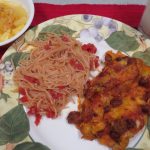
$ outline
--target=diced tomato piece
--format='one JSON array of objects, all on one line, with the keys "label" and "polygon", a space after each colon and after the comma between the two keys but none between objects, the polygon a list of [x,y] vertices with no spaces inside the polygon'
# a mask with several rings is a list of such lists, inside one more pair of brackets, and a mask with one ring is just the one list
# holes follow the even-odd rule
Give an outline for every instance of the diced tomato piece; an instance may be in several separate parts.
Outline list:
[{"label": "diced tomato piece", "polygon": [[93,57],[90,61],[90,70],[93,70],[94,68],[94,64]]},{"label": "diced tomato piece", "polygon": [[86,84],[87,87],[90,87],[91,85],[91,80],[88,80]]},{"label": "diced tomato piece", "polygon": [[25,89],[24,89],[20,87],[19,86],[18,92],[22,95],[26,95]]},{"label": "diced tomato piece", "polygon": [[99,65],[99,57],[97,55],[95,59],[94,58],[95,67],[97,68]]},{"label": "diced tomato piece", "polygon": [[90,60],[90,68],[91,70],[97,68],[99,65],[99,57],[97,56],[95,57]]},{"label": "diced tomato piece", "polygon": [[67,36],[63,35],[62,37],[61,35],[62,40],[65,42],[69,42],[69,40]]},{"label": "diced tomato piece", "polygon": [[97,50],[97,49],[94,45],[94,44],[89,43],[87,44],[82,45],[82,50],[87,51],[87,52],[95,54]]},{"label": "diced tomato piece", "polygon": [[35,108],[34,106],[30,108],[27,114],[30,115],[35,115],[35,119],[34,123],[37,125],[39,125],[40,121],[42,117],[39,113],[36,107]]},{"label": "diced tomato piece", "polygon": [[27,102],[28,102],[28,100],[27,96],[24,96],[19,99],[19,100],[24,103]]},{"label": "diced tomato piece", "polygon": [[28,112],[28,115],[33,115],[37,114],[37,111],[38,113],[36,106],[35,108],[34,106],[30,108]]},{"label": "diced tomato piece", "polygon": [[32,83],[36,83],[39,84],[39,80],[36,79],[36,78],[24,75],[24,78],[30,82]]},{"label": "diced tomato piece", "polygon": [[50,40],[48,43],[44,45],[44,50],[50,50],[51,48],[51,46],[52,44]]},{"label": "diced tomato piece", "polygon": [[59,86],[57,87],[61,90],[65,88],[67,86]]},{"label": "diced tomato piece", "polygon": [[36,126],[38,126],[41,120],[42,116],[40,114],[36,114],[34,124],[35,122]]},{"label": "diced tomato piece", "polygon": [[46,112],[46,116],[49,118],[54,118],[55,114],[53,111],[49,110]]},{"label": "diced tomato piece", "polygon": [[50,48],[50,47],[47,43],[44,47],[45,50],[49,50]]},{"label": "diced tomato piece", "polygon": [[70,62],[69,62],[71,66],[75,69],[80,70],[84,70],[84,68],[82,64],[77,60],[72,58],[71,60],[70,58]]},{"label": "diced tomato piece", "polygon": [[53,90],[49,90],[49,92],[54,99],[59,99],[63,97],[63,94],[57,92]]}]

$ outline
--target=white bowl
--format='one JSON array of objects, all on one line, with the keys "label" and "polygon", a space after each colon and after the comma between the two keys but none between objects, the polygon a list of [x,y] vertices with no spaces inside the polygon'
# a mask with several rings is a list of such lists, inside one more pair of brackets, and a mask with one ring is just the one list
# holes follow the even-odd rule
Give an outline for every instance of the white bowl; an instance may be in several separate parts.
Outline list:
[{"label": "white bowl", "polygon": [[22,5],[26,10],[28,14],[28,19],[26,23],[26,24],[23,29],[14,36],[13,37],[9,39],[4,41],[5,42],[0,42],[0,46],[3,46],[8,44],[12,42],[22,35],[28,28],[31,24],[34,16],[35,9],[34,8],[34,4],[32,0],[8,0],[11,2],[16,2]]}]

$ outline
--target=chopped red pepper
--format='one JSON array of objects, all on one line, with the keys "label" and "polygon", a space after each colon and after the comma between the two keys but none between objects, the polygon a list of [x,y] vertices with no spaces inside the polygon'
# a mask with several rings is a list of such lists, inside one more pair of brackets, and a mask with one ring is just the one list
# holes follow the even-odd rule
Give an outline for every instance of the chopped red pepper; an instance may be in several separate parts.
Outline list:
[{"label": "chopped red pepper", "polygon": [[24,78],[30,82],[32,83],[36,83],[39,84],[39,80],[33,77],[28,76],[24,75]]},{"label": "chopped red pepper", "polygon": [[46,112],[46,116],[49,118],[54,118],[55,114],[53,111],[49,110]]},{"label": "chopped red pepper", "polygon": [[27,96],[24,96],[19,99],[19,100],[24,103],[27,102],[28,102],[28,100]]},{"label": "chopped red pepper", "polygon": [[20,87],[19,86],[18,92],[22,95],[26,95],[25,89],[24,89]]},{"label": "chopped red pepper", "polygon": [[82,50],[87,51],[87,52],[95,54],[97,50],[97,49],[94,45],[94,44],[89,43],[87,44],[82,45]]},{"label": "chopped red pepper", "polygon": [[63,97],[63,94],[57,92],[53,90],[49,90],[49,92],[54,99],[58,99]]},{"label": "chopped red pepper", "polygon": [[69,62],[71,66],[75,69],[80,70],[84,70],[84,68],[82,64],[77,60],[72,58],[71,60],[70,58],[70,62]]},{"label": "chopped red pepper", "polygon": [[36,126],[38,126],[41,120],[42,116],[40,114],[36,114],[34,124],[35,122]]}]

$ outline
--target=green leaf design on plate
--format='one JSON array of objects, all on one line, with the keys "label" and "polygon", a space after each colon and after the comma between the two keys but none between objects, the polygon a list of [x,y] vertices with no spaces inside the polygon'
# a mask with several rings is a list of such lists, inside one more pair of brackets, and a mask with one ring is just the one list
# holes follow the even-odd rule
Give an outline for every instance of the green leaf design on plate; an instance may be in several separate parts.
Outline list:
[{"label": "green leaf design on plate", "polygon": [[131,37],[136,36],[136,35],[138,31],[136,29],[132,28],[128,25],[124,24],[122,24],[122,29],[125,33],[126,35],[131,36]]},{"label": "green leaf design on plate", "polygon": [[28,58],[29,54],[30,53],[16,52],[14,53],[13,53],[8,56],[4,58],[3,63],[5,63],[7,61],[11,61],[13,63],[14,67],[16,67],[20,64],[19,63],[20,60]]},{"label": "green leaf design on plate", "polygon": [[37,30],[38,26],[34,26],[36,27],[31,27],[33,28],[29,29],[35,32]]},{"label": "green leaf design on plate", "polygon": [[150,48],[147,48],[144,52],[140,52],[139,50],[139,52],[135,52],[132,56],[133,57],[142,59],[144,62],[146,64],[150,66]]},{"label": "green leaf design on plate", "polygon": [[149,134],[149,138],[150,136],[150,115],[148,119],[147,127]]},{"label": "green leaf design on plate", "polygon": [[47,26],[41,30],[41,31],[38,36],[38,39],[44,40],[46,38],[46,34],[44,33],[51,33],[49,32],[55,33],[60,35],[64,33],[68,34],[68,35],[72,36],[76,31],[73,30],[65,26],[59,25],[51,25]]},{"label": "green leaf design on plate", "polygon": [[128,148],[125,150],[142,150],[144,149],[136,148]]},{"label": "green leaf design on plate", "polygon": [[43,145],[39,143],[34,143],[36,142],[32,143],[30,142],[26,142],[21,144],[20,144],[15,147],[14,150],[51,150],[49,148],[44,145]]},{"label": "green leaf design on plate", "polygon": [[36,26],[32,28],[26,32],[24,36],[25,40],[25,42],[29,43],[30,42],[34,40],[36,35],[36,31],[38,27],[39,26]]},{"label": "green leaf design on plate", "polygon": [[114,49],[121,51],[132,51],[136,50],[139,46],[139,44],[136,39],[135,37],[131,37],[127,35],[126,35],[124,31],[117,31],[113,33],[106,39],[106,41],[108,44],[109,45]]},{"label": "green leaf design on plate", "polygon": [[11,97],[7,94],[2,92],[0,94],[0,99],[4,99],[5,101],[6,103],[8,99],[9,98]]},{"label": "green leaf design on plate", "polygon": [[0,145],[3,145],[9,143],[16,143],[21,141],[27,137],[28,136],[29,128],[29,122],[25,112],[22,105],[19,105],[9,111],[4,115],[0,118]]},{"label": "green leaf design on plate", "polygon": [[24,36],[25,40],[26,43],[31,42],[33,39],[34,41],[35,35],[35,31],[34,30],[30,30],[26,32]]}]

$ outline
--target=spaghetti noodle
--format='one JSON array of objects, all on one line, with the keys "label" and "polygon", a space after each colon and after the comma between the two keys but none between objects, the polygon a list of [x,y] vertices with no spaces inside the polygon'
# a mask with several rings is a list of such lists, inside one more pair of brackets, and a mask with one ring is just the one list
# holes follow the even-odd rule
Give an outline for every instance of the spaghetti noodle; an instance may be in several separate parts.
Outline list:
[{"label": "spaghetti noodle", "polygon": [[98,58],[93,54],[97,51],[93,44],[89,44],[81,45],[81,43],[77,41],[73,38],[67,35],[48,34],[47,39],[43,40],[35,40],[30,44],[35,48],[31,52],[29,57],[25,60],[21,60],[19,66],[16,70],[14,76],[14,82],[18,85],[19,89],[19,93],[21,94],[20,102],[29,108],[28,114],[36,116],[35,124],[39,124],[42,115],[45,115],[50,118],[56,118],[69,101],[71,96],[75,95],[82,96],[83,94],[83,89],[86,82],[89,76],[90,69],[95,69],[98,65]]}]

